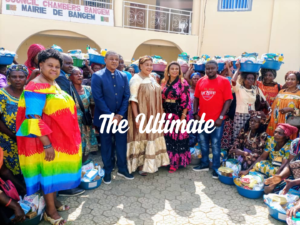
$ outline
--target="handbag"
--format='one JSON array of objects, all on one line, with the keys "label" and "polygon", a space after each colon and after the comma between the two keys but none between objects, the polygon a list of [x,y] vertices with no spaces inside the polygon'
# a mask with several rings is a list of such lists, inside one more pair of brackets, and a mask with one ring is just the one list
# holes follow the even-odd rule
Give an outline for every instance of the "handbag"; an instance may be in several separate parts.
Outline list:
[{"label": "handbag", "polygon": [[19,195],[16,188],[15,187],[13,183],[9,180],[5,181],[0,178],[0,186],[6,195],[11,198],[17,201],[19,201],[20,200]]},{"label": "handbag", "polygon": [[294,126],[298,128],[300,128],[300,116],[295,116],[291,113],[288,113],[286,121],[287,124]]},{"label": "handbag", "polygon": [[298,159],[300,155],[299,148],[300,141],[299,141],[297,146],[297,150],[298,152],[296,156],[294,158],[289,164],[289,167],[292,174],[294,178],[295,179],[296,179],[300,178],[300,160],[295,160]]},{"label": "handbag", "polygon": [[259,88],[257,86],[256,88],[257,92],[256,93],[255,110],[256,111],[264,111],[262,110],[267,109],[267,103],[261,96],[259,92]]},{"label": "handbag", "polygon": [[[72,90],[74,94],[75,92],[76,98],[77,100],[81,110],[83,114],[82,121],[83,124],[88,126],[92,125],[93,121],[91,114],[89,111],[86,112],[83,105],[82,101],[78,93],[73,84],[71,84]],[[73,97],[75,100],[74,96]]]}]

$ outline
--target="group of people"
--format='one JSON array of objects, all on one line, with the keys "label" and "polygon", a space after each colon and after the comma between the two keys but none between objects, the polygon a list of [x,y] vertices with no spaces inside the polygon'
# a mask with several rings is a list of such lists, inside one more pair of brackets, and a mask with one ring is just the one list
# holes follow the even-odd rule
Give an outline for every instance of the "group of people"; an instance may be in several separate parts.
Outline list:
[{"label": "group of people", "polygon": [[[290,115],[299,115],[300,93],[300,72],[290,70],[285,77],[286,83],[282,86],[274,81],[276,77],[276,70],[261,70],[260,82],[257,73],[241,72],[239,62],[236,71],[228,61],[223,71],[218,71],[218,63],[212,60],[207,62],[204,71],[195,72],[192,67],[183,75],[179,62],[173,61],[167,65],[163,77],[153,72],[153,58],[145,55],[139,59],[139,74],[131,66],[125,67],[123,57],[112,51],[106,52],[105,65],[92,63],[90,67],[88,62],[81,68],[74,67],[70,55],[51,49],[45,49],[42,45],[34,44],[28,49],[28,59],[24,65],[16,64],[0,67],[0,146],[3,152],[3,164],[0,170],[0,177],[13,182],[20,193],[30,195],[42,190],[46,204],[44,219],[52,224],[61,225],[67,223],[57,212],[70,209],[67,205],[62,205],[56,198],[56,191],[61,195],[76,195],[85,192],[78,188],[81,180],[81,165],[89,159],[89,153],[97,154],[99,143],[101,147],[101,155],[105,171],[104,184],[111,184],[111,174],[117,163],[118,175],[132,181],[135,170],[142,176],[157,172],[160,166],[168,167],[169,173],[173,173],[191,163],[190,149],[195,143],[192,139],[199,143],[202,156],[200,165],[193,167],[194,171],[208,171],[210,146],[213,154],[212,165],[212,177],[218,178],[217,170],[220,166],[221,148],[227,150],[232,157],[237,157],[242,166],[241,176],[252,170],[259,171],[269,177],[265,191],[269,193],[300,185],[298,179],[291,181],[293,175],[288,166],[290,161],[299,159],[299,149],[298,128],[289,124]],[[16,222],[24,219],[24,214],[16,202],[10,199],[0,190],[0,217],[8,221],[7,207],[13,210]],[[183,129],[184,123],[179,125],[179,131],[172,125],[173,121],[187,122],[191,120],[203,120],[204,122],[197,125],[199,131],[206,127],[210,132],[190,133]],[[164,115],[166,132],[139,132],[140,128],[158,128],[159,124],[152,119],[158,116],[159,121]],[[102,115],[112,115],[112,123],[126,132],[116,131]],[[139,114],[144,114],[145,122],[141,122]],[[128,126],[124,125],[123,120],[128,120]]]}]

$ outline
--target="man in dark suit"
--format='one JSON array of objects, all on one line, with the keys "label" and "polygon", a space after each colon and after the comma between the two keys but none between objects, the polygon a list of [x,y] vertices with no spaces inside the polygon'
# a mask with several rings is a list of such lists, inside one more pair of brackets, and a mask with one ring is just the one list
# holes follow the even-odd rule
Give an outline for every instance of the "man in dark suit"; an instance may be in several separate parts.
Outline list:
[{"label": "man in dark suit", "polygon": [[[106,68],[103,69],[93,74],[91,84],[93,97],[95,102],[94,125],[101,128],[103,122],[103,119],[98,118],[102,115],[110,115],[114,113],[114,119],[119,123],[122,119],[127,117],[128,103],[130,95],[129,85],[128,83],[127,76],[118,70],[117,69],[119,62],[119,54],[108,50],[105,57]],[[131,180],[135,178],[128,172],[126,160],[127,142],[127,132],[121,134],[118,130],[115,134],[112,131],[112,126],[108,133],[107,130],[108,121],[105,125],[103,123],[104,129],[103,133],[100,132],[101,148],[101,153],[105,171],[104,184],[111,184],[111,173],[114,166],[113,161],[112,136],[114,136],[117,157],[118,175]]]}]

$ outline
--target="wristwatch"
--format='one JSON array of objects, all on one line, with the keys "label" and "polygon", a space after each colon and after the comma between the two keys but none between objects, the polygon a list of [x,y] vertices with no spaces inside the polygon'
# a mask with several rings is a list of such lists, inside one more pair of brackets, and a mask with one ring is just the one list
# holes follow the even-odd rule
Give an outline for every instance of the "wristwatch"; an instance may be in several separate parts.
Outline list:
[{"label": "wristwatch", "polygon": [[219,119],[223,120],[224,116],[220,115],[219,118]]},{"label": "wristwatch", "polygon": [[198,113],[199,112],[195,112],[194,114],[193,112],[193,116],[197,115]]}]

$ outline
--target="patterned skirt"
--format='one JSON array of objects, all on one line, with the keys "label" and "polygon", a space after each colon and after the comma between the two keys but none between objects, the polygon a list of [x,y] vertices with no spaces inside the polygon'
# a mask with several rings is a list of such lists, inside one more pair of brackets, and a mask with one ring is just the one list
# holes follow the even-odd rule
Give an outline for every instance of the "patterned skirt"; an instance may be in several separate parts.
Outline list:
[{"label": "patterned skirt", "polygon": [[233,120],[229,118],[227,118],[224,122],[224,128],[222,137],[221,142],[221,149],[225,149],[226,150],[231,148],[233,143]]},{"label": "patterned skirt", "polygon": [[270,177],[276,174],[278,170],[281,167],[279,167],[272,165],[272,163],[268,160],[262,160],[264,161],[257,162],[253,168],[255,171],[260,172],[264,174],[268,177]]},{"label": "patterned skirt", "polygon": [[240,113],[236,112],[235,114],[233,126],[233,142],[236,139],[241,129],[242,128],[244,127],[247,121],[250,117],[250,114],[246,113]]}]

